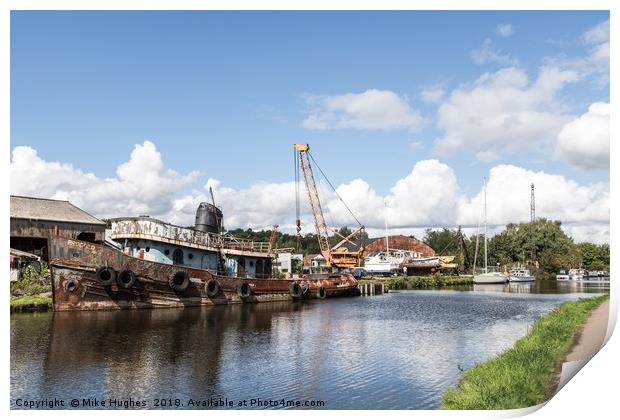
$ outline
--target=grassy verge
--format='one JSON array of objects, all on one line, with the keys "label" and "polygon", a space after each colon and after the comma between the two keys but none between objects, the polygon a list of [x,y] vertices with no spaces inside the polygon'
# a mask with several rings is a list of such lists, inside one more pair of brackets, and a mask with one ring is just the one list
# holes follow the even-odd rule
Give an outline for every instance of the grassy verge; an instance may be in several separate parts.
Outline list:
[{"label": "grassy verge", "polygon": [[533,326],[529,334],[517,341],[513,348],[500,355],[480,364],[465,372],[456,389],[447,391],[444,395],[441,409],[508,409],[528,407],[541,403],[547,399],[554,370],[559,367],[565,354],[572,343],[575,332],[587,319],[591,311],[600,305],[609,295],[581,299],[576,302],[566,302],[547,315],[540,318]]},{"label": "grassy verge", "polygon": [[362,283],[366,282],[373,283],[383,283],[387,289],[395,290],[404,289],[412,289],[439,288],[449,286],[468,285],[473,284],[473,277],[464,275],[460,276],[434,275],[429,275],[427,276],[406,276],[378,277],[363,279],[359,282]]},{"label": "grassy verge", "polygon": [[10,304],[11,312],[32,312],[45,311],[51,309],[52,305],[52,296],[23,296],[21,297],[11,297]]}]

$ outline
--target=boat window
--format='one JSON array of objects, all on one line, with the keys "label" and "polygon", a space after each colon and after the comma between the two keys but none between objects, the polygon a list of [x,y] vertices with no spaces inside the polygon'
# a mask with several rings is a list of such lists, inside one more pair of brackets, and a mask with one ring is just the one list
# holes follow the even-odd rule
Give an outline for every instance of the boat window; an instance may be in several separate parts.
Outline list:
[{"label": "boat window", "polygon": [[189,253],[188,256],[189,259],[193,259],[193,253]]},{"label": "boat window", "polygon": [[165,255],[169,255],[170,254],[170,250],[168,249],[167,248],[164,252]]},{"label": "boat window", "polygon": [[179,248],[178,248],[174,250],[173,255],[173,264],[183,264],[183,250]]}]

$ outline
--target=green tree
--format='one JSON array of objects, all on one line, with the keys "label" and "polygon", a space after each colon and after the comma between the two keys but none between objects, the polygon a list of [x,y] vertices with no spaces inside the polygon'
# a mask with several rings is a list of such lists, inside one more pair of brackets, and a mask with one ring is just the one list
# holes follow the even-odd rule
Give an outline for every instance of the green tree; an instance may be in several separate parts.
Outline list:
[{"label": "green tree", "polygon": [[460,252],[458,231],[446,228],[438,229],[429,229],[431,228],[425,230],[425,234],[423,241],[439,254],[444,255],[455,255]]},{"label": "green tree", "polygon": [[598,246],[592,243],[588,242],[578,243],[577,247],[582,265],[587,269],[591,269],[592,264],[600,259],[600,251]]}]

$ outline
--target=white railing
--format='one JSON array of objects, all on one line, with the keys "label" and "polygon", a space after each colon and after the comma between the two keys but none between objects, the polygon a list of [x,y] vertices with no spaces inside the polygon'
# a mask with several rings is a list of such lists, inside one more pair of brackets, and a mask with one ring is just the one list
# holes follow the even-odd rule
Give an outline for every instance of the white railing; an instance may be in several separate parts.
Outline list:
[{"label": "white railing", "polygon": [[263,253],[268,253],[269,249],[269,243],[265,242],[257,242],[249,240],[236,238],[230,236],[197,231],[193,229],[172,225],[155,219],[143,218],[130,218],[128,219],[117,219],[112,221],[112,239],[120,239],[128,237],[140,237],[155,240],[160,238],[170,241],[185,242],[191,245],[195,245],[212,248],[220,248]]}]

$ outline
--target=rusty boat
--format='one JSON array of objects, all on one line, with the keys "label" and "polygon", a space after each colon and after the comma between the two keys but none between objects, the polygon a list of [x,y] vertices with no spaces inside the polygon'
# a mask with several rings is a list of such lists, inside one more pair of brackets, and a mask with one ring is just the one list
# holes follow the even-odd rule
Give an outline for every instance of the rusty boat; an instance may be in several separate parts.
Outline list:
[{"label": "rusty boat", "polygon": [[53,282],[53,306],[56,311],[176,307],[295,300],[358,294],[357,281],[350,273],[330,273],[293,279],[272,278],[272,260],[277,256],[272,244],[243,240],[222,234],[222,211],[213,204],[201,203],[197,211],[195,228],[183,228],[147,216],[111,219],[111,241],[103,244],[89,242],[52,235],[49,244],[49,260]]}]

